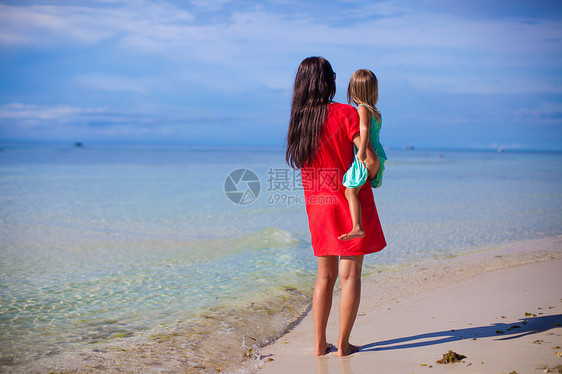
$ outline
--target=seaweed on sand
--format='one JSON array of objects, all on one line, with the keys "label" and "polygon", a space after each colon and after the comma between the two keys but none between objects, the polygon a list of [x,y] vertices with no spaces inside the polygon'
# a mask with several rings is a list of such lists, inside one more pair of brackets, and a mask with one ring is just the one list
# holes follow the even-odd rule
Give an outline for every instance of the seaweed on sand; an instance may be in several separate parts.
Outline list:
[{"label": "seaweed on sand", "polygon": [[460,362],[463,359],[467,357],[465,356],[457,353],[452,351],[453,350],[449,350],[447,353],[443,354],[443,358],[441,360],[437,360],[436,363],[444,364]]},{"label": "seaweed on sand", "polygon": [[562,365],[558,365],[552,368],[547,367],[546,365],[540,368],[545,368],[544,373],[562,373]]}]

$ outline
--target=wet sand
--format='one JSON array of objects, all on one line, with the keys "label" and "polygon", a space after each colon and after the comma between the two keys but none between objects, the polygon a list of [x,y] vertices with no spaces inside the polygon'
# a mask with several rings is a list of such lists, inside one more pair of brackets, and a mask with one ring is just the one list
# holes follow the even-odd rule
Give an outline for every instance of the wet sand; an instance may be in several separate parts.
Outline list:
[{"label": "wet sand", "polygon": [[[294,373],[439,373],[444,372],[467,373],[538,373],[562,364],[562,253],[562,236],[521,242],[457,257],[429,261],[407,267],[398,271],[369,275],[363,280],[361,304],[350,342],[361,346],[360,352],[343,359],[336,358],[335,352],[319,358],[312,356],[312,317],[310,313],[293,329],[273,344],[262,349],[259,374]],[[335,343],[337,339],[338,297],[335,297],[328,328],[328,341]],[[466,356],[461,362],[446,365],[435,362],[450,350]]]}]

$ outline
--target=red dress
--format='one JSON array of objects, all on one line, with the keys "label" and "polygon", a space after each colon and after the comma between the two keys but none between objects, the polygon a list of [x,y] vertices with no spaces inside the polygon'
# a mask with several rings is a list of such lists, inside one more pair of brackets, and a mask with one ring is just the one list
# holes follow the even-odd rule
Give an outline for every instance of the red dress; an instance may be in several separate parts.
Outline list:
[{"label": "red dress", "polygon": [[365,183],[358,194],[362,212],[362,225],[366,235],[362,238],[345,241],[338,240],[338,236],[350,232],[352,224],[348,201],[345,196],[345,188],[342,184],[343,175],[354,159],[353,136],[359,132],[359,117],[355,108],[349,105],[337,103],[331,103],[328,108],[327,120],[322,131],[316,157],[311,164],[302,167],[301,172],[314,256],[323,256],[330,255],[345,256],[362,255],[379,251],[385,247],[386,243],[377,212],[370,183]]}]

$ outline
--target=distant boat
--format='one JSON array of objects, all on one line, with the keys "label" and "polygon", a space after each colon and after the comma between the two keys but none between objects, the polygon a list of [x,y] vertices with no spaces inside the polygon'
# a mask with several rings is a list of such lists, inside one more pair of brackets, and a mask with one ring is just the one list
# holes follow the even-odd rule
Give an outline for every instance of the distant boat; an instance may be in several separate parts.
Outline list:
[{"label": "distant boat", "polygon": [[502,146],[500,146],[497,148],[497,152],[504,152],[505,150],[506,149]]},{"label": "distant boat", "polygon": [[83,143],[81,142],[75,142],[74,145],[76,147],[82,147],[83,145]]},{"label": "distant boat", "polygon": [[406,150],[413,150],[416,148],[412,145],[408,145],[406,148]]}]

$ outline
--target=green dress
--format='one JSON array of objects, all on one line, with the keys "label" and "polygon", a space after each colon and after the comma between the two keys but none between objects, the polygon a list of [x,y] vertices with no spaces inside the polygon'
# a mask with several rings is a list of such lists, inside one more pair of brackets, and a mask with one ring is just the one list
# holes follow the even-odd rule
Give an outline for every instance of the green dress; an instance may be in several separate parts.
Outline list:
[{"label": "green dress", "polygon": [[[371,180],[371,186],[376,189],[382,185],[382,179],[384,168],[384,164],[387,159],[386,155],[379,138],[382,122],[381,120],[377,120],[373,114],[371,114],[371,119],[369,133],[369,139],[380,161],[380,169],[375,179]],[[352,165],[344,175],[343,180],[343,185],[348,188],[355,188],[364,184],[368,177],[368,172],[365,166],[361,163],[356,156]],[[356,153],[358,148],[354,146]]]}]

